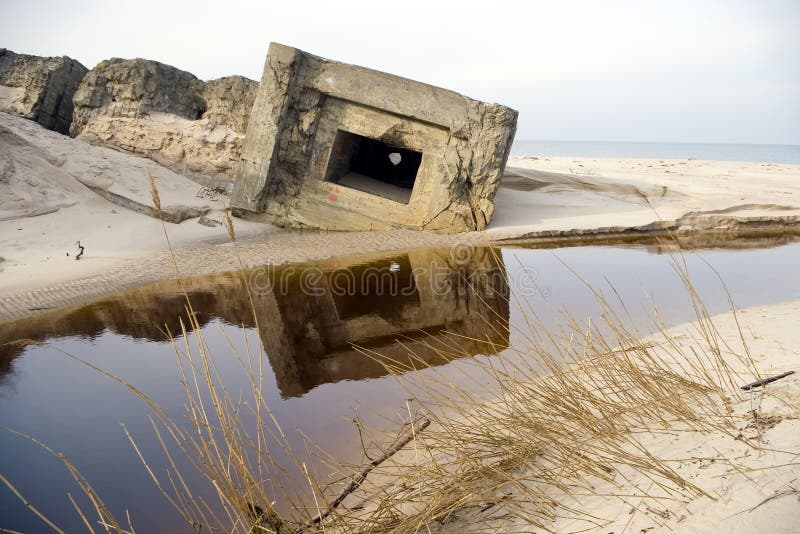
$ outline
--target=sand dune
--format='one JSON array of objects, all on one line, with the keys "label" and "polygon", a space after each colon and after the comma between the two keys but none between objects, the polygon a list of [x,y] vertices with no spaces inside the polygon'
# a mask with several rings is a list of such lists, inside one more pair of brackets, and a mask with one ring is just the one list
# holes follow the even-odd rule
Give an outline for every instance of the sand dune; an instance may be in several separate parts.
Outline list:
[{"label": "sand dune", "polygon": [[[146,159],[91,145],[45,129],[34,122],[0,112],[0,255],[4,260],[0,265],[0,294],[7,294],[116,270],[162,252],[166,248],[160,221],[108,201],[92,191],[91,186],[152,206],[148,178],[152,173],[158,185],[164,206],[204,206],[212,210],[210,217],[220,219],[225,199],[195,198],[201,186]],[[202,244],[208,241],[218,241],[228,235],[223,227],[210,228],[194,222],[171,226],[170,234],[176,247]],[[240,225],[241,234],[266,231],[266,227],[242,221]],[[86,253],[79,263],[73,260],[78,239],[86,246]]]}]

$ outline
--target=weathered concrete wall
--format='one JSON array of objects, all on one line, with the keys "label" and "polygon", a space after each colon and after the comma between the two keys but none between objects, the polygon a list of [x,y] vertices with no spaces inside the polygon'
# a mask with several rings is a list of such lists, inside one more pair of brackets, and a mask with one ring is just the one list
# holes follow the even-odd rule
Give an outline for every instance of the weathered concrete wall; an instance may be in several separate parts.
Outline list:
[{"label": "weathered concrete wall", "polygon": [[15,53],[6,49],[0,49],[0,111],[17,114],[38,122],[46,128],[67,134],[69,131],[73,115],[73,96],[88,69],[79,62],[68,57],[42,57]]},{"label": "weathered concrete wall", "polygon": [[87,75],[75,95],[75,111],[71,134],[83,140],[145,156],[175,171],[205,182],[204,177],[231,181],[239,158],[250,109],[255,96],[256,82],[240,76],[234,76],[203,82],[190,73],[158,62],[141,59],[128,60],[115,58],[100,63]]},{"label": "weathered concrete wall", "polygon": [[[235,213],[243,215],[263,214],[277,224],[343,230],[383,229],[398,227],[447,230],[457,232],[485,228],[494,213],[493,199],[515,134],[517,112],[501,105],[481,103],[448,90],[364,68],[331,61],[273,42],[270,46],[261,82],[252,111],[232,199]],[[326,180],[336,134],[340,130],[422,153],[422,159],[408,204]]]}]

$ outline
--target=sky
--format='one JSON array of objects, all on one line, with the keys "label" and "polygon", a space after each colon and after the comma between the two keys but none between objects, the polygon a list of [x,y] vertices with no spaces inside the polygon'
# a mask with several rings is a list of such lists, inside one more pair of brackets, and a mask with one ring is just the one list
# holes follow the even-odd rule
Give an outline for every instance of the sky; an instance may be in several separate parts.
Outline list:
[{"label": "sky", "polygon": [[296,0],[249,2],[226,0],[185,2],[0,0],[0,46],[20,53],[70,56],[90,67],[109,57],[154,59],[191,72],[203,80],[237,73],[259,80],[269,41],[294,46],[321,56],[381,70],[451,89],[474,98],[504,104],[520,111],[517,139],[800,144],[800,0],[540,1],[400,1]]}]

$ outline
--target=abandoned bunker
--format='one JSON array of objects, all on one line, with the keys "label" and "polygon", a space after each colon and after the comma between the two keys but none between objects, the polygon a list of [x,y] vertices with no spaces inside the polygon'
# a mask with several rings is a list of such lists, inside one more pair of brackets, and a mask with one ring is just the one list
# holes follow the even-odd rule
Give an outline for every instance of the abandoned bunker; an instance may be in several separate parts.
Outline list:
[{"label": "abandoned bunker", "polygon": [[493,202],[516,130],[517,111],[504,106],[475,101],[454,92],[374,70],[324,59],[291,47],[271,43],[263,74],[250,117],[231,201],[235,216],[264,219],[283,226],[343,230],[387,230],[395,227],[459,232],[485,229],[495,211]]}]

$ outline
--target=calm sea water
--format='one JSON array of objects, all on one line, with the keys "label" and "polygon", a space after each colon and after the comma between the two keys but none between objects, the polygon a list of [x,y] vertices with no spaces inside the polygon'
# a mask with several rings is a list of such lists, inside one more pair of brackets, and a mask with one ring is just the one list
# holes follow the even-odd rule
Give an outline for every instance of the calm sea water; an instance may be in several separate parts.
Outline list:
[{"label": "calm sea water", "polygon": [[723,144],[701,143],[610,142],[590,141],[556,141],[524,140],[519,139],[514,141],[511,156],[560,157],[596,157],[686,159],[690,158],[708,160],[739,161],[782,164],[800,164],[800,145]]}]

